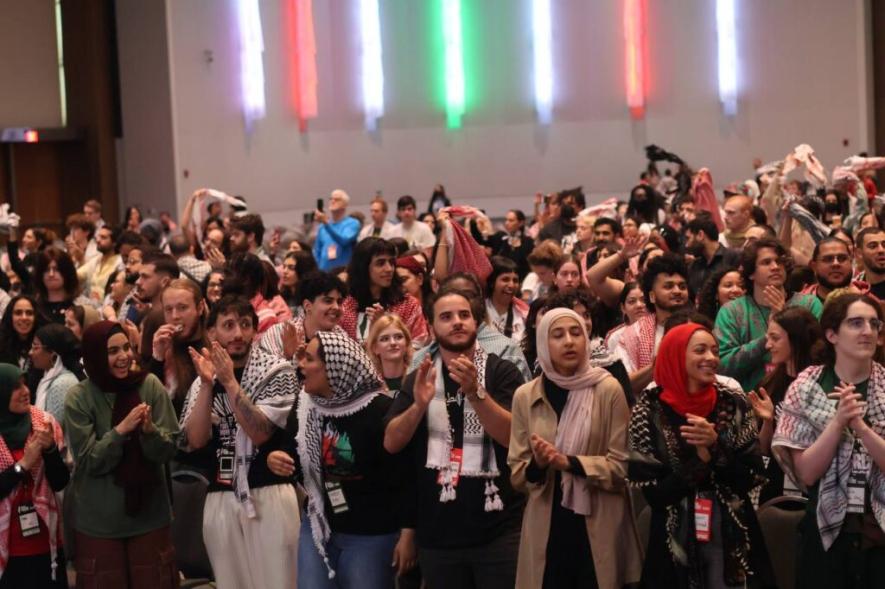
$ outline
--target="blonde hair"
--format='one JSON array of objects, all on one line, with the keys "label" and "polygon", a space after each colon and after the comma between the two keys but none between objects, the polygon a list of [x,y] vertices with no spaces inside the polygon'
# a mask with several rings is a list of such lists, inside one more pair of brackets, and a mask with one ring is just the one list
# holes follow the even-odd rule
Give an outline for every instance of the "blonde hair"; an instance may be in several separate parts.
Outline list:
[{"label": "blonde hair", "polygon": [[373,321],[365,342],[366,351],[380,374],[383,374],[383,369],[380,357],[373,352],[373,348],[381,334],[384,330],[391,326],[395,326],[403,333],[405,340],[403,360],[404,370],[403,377],[410,364],[412,356],[411,335],[409,329],[398,315],[389,313],[385,313]]}]

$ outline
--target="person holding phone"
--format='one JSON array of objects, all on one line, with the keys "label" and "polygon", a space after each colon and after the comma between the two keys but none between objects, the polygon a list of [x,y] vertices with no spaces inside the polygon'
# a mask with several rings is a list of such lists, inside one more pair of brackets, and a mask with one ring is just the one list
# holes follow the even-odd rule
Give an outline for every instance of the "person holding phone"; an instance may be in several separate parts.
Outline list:
[{"label": "person holding phone", "polygon": [[349,262],[361,227],[359,221],[347,215],[347,208],[350,198],[344,190],[337,189],[331,192],[329,207],[329,214],[324,213],[322,199],[318,199],[314,220],[319,226],[313,249],[314,256],[321,270],[326,271],[339,266],[346,266]]}]

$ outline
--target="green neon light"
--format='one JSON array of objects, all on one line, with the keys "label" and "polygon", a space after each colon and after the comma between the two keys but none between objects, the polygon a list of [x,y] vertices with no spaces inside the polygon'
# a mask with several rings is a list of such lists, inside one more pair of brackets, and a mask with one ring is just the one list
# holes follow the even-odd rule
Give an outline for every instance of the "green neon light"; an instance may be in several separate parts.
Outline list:
[{"label": "green neon light", "polygon": [[57,51],[59,86],[61,122],[62,127],[67,126],[67,109],[64,60],[63,43],[62,13],[61,8],[61,0],[55,0],[55,16]]},{"label": "green neon light", "polygon": [[443,33],[444,39],[445,65],[445,89],[447,124],[448,128],[461,128],[461,119],[465,112],[465,84],[463,50],[461,7],[461,0],[442,0]]}]

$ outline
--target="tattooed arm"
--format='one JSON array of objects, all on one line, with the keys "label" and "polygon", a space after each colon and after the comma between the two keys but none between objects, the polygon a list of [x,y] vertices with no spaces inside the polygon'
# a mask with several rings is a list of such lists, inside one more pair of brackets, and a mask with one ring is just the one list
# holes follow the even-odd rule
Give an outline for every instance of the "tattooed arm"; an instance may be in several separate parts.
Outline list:
[{"label": "tattooed arm", "polygon": [[248,436],[256,446],[263,444],[270,439],[274,431],[275,426],[260,409],[255,406],[242,389],[237,381],[224,383],[229,401],[239,426],[243,428]]}]

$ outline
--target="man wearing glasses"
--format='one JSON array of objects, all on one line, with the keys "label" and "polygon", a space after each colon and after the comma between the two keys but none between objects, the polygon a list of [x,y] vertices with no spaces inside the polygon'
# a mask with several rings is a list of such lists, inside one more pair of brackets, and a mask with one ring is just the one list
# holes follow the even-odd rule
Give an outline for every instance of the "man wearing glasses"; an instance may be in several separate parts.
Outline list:
[{"label": "man wearing glasses", "polygon": [[816,244],[812,256],[810,267],[815,273],[816,283],[810,285],[801,291],[804,294],[815,295],[823,305],[830,293],[837,289],[850,286],[862,293],[869,292],[869,285],[862,281],[852,281],[853,273],[851,252],[847,243],[836,237],[827,237]]},{"label": "man wearing glasses", "polygon": [[788,306],[803,306],[819,318],[823,309],[821,301],[812,295],[787,292],[785,286],[790,261],[783,246],[774,239],[764,238],[751,243],[742,252],[742,275],[748,293],[724,305],[718,312],[715,323],[715,333],[720,345],[720,372],[739,381],[745,391],[754,390],[765,374],[765,365],[771,360],[765,348],[765,335],[770,315]]}]

